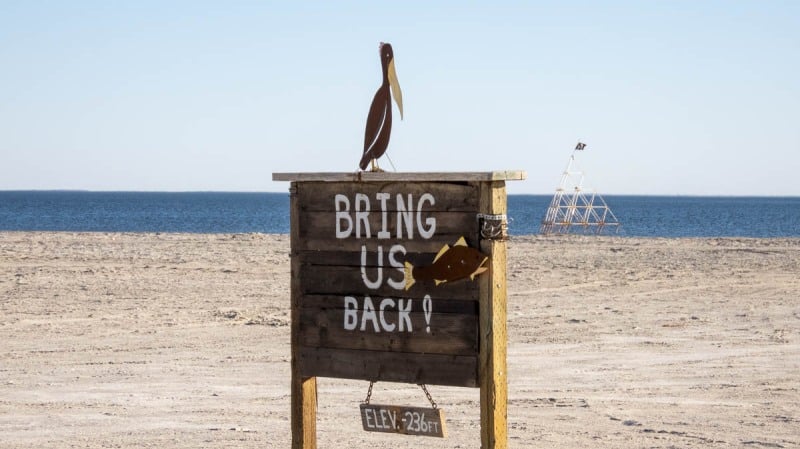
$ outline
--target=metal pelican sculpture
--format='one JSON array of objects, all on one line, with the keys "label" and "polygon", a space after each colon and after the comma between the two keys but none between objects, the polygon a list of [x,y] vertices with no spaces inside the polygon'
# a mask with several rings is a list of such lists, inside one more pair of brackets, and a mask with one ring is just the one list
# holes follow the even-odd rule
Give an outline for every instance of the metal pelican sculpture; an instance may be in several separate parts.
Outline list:
[{"label": "metal pelican sculpture", "polygon": [[363,154],[359,164],[360,170],[366,170],[367,166],[371,164],[371,171],[382,171],[377,164],[377,160],[387,151],[392,125],[392,110],[391,99],[394,98],[400,113],[401,121],[403,117],[402,95],[395,70],[394,57],[392,46],[388,43],[380,42],[379,49],[382,68],[382,83],[376,92],[369,110],[366,124]]}]

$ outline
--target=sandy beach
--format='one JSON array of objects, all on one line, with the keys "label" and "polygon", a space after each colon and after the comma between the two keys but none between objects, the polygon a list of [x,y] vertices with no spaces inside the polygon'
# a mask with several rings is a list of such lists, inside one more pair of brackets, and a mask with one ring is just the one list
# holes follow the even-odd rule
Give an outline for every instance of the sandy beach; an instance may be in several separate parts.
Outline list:
[{"label": "sandy beach", "polygon": [[[284,235],[242,235],[0,232],[0,448],[105,448],[109,447],[228,448],[285,448],[290,446],[289,397],[289,238]],[[800,447],[800,239],[663,239],[530,236],[509,241],[508,284],[509,447],[640,448],[706,447],[783,448]],[[399,447],[476,448],[480,445],[477,389],[430,386],[430,391],[447,416],[448,438],[438,439],[362,432],[358,408],[369,386],[367,382],[319,378],[318,447]],[[373,401],[424,407],[428,402],[415,385],[381,383],[375,386]]]}]

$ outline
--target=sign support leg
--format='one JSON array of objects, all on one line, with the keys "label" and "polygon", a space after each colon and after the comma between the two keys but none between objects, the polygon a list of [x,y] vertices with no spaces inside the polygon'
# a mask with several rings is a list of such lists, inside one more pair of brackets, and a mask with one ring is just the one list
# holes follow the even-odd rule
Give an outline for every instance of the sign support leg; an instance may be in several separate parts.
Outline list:
[{"label": "sign support leg", "polygon": [[[490,268],[488,274],[480,277],[480,339],[479,372],[481,414],[481,449],[507,449],[507,352],[506,301],[507,297],[506,278],[506,242],[502,240],[482,239],[479,247],[483,253],[490,255]],[[505,183],[501,181],[480,184],[480,212],[486,214],[506,214],[506,198]]]},{"label": "sign support leg", "polygon": [[300,348],[299,336],[301,289],[300,280],[300,260],[294,252],[294,249],[299,247],[300,236],[298,223],[299,211],[297,196],[298,184],[293,182],[290,188],[290,207],[291,221],[290,236],[292,252],[291,257],[291,417],[292,449],[316,449],[316,428],[317,398],[316,377],[303,377],[300,368],[299,348]]},{"label": "sign support leg", "polygon": [[316,449],[316,413],[317,409],[316,384],[316,377],[302,378],[293,366],[292,381],[292,402],[291,406],[292,432],[292,449]]}]

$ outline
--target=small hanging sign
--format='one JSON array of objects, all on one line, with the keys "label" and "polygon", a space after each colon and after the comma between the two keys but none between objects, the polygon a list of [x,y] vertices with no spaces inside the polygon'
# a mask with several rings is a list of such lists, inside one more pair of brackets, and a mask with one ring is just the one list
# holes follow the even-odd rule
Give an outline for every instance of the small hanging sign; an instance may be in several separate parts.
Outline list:
[{"label": "small hanging sign", "polygon": [[360,408],[363,430],[373,432],[396,433],[408,435],[435,437],[446,437],[444,414],[440,408],[427,408],[361,403]]}]

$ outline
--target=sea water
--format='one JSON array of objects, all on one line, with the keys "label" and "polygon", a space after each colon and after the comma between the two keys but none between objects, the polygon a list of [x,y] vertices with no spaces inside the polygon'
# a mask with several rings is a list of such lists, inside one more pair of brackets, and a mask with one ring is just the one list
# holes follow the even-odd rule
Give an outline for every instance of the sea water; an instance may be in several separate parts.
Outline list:
[{"label": "sea water", "polygon": [[[181,192],[0,191],[0,231],[188,232],[193,233],[289,233],[289,196],[284,193]],[[624,236],[674,237],[800,237],[800,197],[704,197],[682,196],[631,196],[609,195],[603,199],[622,225],[617,235]],[[548,195],[508,195],[509,233],[513,235],[537,234],[542,220],[552,197]]]}]

